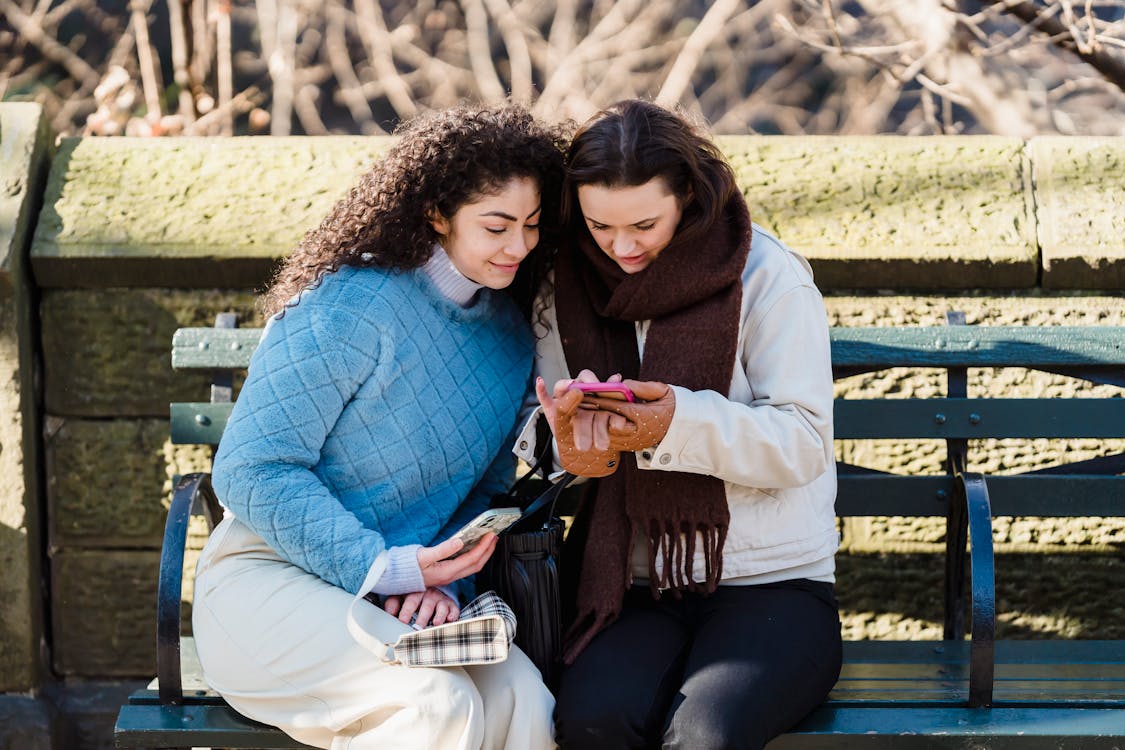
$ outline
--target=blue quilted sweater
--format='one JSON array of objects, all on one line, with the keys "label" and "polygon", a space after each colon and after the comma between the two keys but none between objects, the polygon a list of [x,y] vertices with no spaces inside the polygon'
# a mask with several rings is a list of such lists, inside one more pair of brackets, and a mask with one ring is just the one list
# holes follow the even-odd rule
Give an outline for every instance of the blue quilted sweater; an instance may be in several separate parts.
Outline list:
[{"label": "blue quilted sweater", "polygon": [[507,487],[515,468],[510,448],[517,412],[530,379],[533,345],[528,326],[506,295],[483,288],[475,305],[463,309],[442,295],[423,271],[397,272],[346,267],[328,276],[267,325],[215,457],[213,472],[214,487],[224,505],[290,562],[356,594],[376,556],[386,548],[439,542],[488,506],[491,495]]}]

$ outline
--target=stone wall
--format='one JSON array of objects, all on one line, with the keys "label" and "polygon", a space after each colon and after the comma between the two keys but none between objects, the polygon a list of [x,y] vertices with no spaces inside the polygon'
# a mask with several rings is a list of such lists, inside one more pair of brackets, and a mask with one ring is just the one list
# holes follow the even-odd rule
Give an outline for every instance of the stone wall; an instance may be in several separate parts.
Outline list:
[{"label": "stone wall", "polygon": [[[167,361],[171,332],[180,325],[209,325],[216,312],[230,308],[254,324],[252,289],[262,286],[276,261],[319,219],[388,142],[377,138],[235,139],[164,140],[92,139],[63,141],[54,162],[30,257],[42,298],[46,425],[55,668],[65,676],[139,676],[151,673],[152,586],[171,474],[207,464],[205,455],[175,453],[165,439],[168,401],[205,398],[203,380],[171,374]],[[835,325],[941,324],[946,309],[961,309],[978,324],[1125,324],[1125,211],[1114,198],[1125,178],[1114,166],[1125,154],[1125,141],[1055,138],[843,138],[725,137],[719,142],[735,168],[756,220],[810,257]],[[1076,541],[1090,549],[1109,550],[1125,533],[1112,521],[1001,519],[996,526],[1001,552]],[[939,520],[854,518],[843,525],[846,549],[859,553],[887,551],[922,553],[938,550],[944,527]],[[840,453],[894,470],[938,471],[941,445],[840,445]],[[933,391],[934,373],[894,372],[842,382],[839,391],[853,395]],[[1097,452],[1106,446],[995,445],[985,468],[1017,471],[1060,451]],[[1048,375],[974,373],[973,388],[1015,384],[1028,392],[1085,390],[1085,386]]]},{"label": "stone wall", "polygon": [[[206,399],[205,380],[170,371],[170,335],[181,325],[210,325],[219,311],[235,310],[244,324],[258,325],[253,297],[281,258],[388,145],[387,138],[342,138],[78,139],[61,141],[52,159],[29,255],[36,326],[31,343],[0,338],[0,382],[19,384],[0,388],[0,476],[13,476],[9,461],[24,484],[13,494],[4,484],[0,498],[0,582],[24,598],[0,601],[0,678],[10,680],[9,655],[30,666],[38,629],[33,616],[40,538],[49,585],[50,667],[64,685],[111,685],[114,679],[147,679],[154,671],[155,584],[159,546],[173,475],[209,465],[205,451],[172,448],[167,439],[169,401]],[[755,220],[811,259],[834,326],[941,324],[946,310],[963,310],[973,325],[1125,325],[1125,152],[1125,139],[960,137],[938,138],[723,137],[719,142],[737,172]],[[942,521],[876,518],[845,521],[840,590],[848,637],[936,637],[933,586],[941,577]],[[1107,604],[1085,625],[1034,610],[1042,581],[1069,580],[1064,556],[1051,556],[1054,578],[1043,576],[1038,551],[1083,550],[1103,592],[1121,572],[1116,553],[1125,537],[1125,524],[1107,519],[997,519],[1002,632],[1094,637],[1112,631],[1114,605]],[[1065,453],[1070,459],[1123,448],[1119,444],[998,441],[983,447],[981,470],[1011,472],[1042,465]],[[839,456],[892,470],[937,471],[944,450],[939,444],[865,441],[839,445]],[[970,389],[1023,395],[1053,392],[1113,394],[1053,375],[972,370]],[[858,396],[936,392],[941,384],[932,371],[895,371],[841,381],[838,392]],[[42,415],[11,429],[8,414],[25,414],[30,372],[19,347],[42,353]],[[18,293],[0,292],[0,331],[11,331]],[[8,180],[9,131],[0,129],[0,178]],[[25,476],[42,448],[45,481],[40,489]],[[12,225],[4,212],[9,192],[0,191],[0,240]],[[0,690],[26,690],[36,679],[24,674]],[[105,688],[107,716],[120,692]],[[21,262],[7,239],[8,270]],[[73,691],[56,703],[82,703]],[[899,556],[893,566],[880,559],[889,552]],[[40,516],[47,519],[45,531],[32,528]]]},{"label": "stone wall", "polygon": [[29,691],[38,686],[41,677],[40,649],[42,637],[41,561],[42,549],[38,424],[39,416],[35,330],[32,323],[34,298],[27,262],[27,251],[46,172],[49,146],[45,117],[35,104],[7,104],[0,106],[0,693]]}]

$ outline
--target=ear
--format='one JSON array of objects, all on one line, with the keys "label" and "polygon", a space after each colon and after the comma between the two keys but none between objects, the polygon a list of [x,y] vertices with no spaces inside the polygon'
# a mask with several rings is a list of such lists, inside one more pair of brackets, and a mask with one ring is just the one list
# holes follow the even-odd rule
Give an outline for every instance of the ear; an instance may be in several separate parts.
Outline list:
[{"label": "ear", "polygon": [[450,223],[448,219],[440,214],[436,209],[431,208],[426,211],[427,218],[435,232],[440,237],[444,237],[448,236],[450,228]]}]

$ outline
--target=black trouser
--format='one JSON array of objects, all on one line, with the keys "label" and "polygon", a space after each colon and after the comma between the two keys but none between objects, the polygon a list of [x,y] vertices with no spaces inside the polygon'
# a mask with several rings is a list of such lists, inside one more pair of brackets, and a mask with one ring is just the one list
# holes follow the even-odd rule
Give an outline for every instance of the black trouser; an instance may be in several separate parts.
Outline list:
[{"label": "black trouser", "polygon": [[681,748],[701,750],[712,748],[761,748],[771,739],[787,730],[823,701],[839,676],[842,654],[838,610],[831,584],[802,579],[758,586],[721,586],[710,596],[686,594],[679,600],[668,594],[655,601],[647,588],[634,587],[626,594],[621,617],[597,636],[562,675],[556,709],[556,735],[561,748]]}]

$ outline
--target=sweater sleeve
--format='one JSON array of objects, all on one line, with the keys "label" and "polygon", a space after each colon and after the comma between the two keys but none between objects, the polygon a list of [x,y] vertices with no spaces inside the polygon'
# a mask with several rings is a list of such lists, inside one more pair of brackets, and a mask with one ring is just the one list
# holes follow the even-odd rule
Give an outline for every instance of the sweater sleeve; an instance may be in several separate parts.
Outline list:
[{"label": "sweater sleeve", "polygon": [[383,339],[374,323],[344,304],[326,304],[311,294],[270,322],[254,355],[245,382],[219,446],[213,468],[214,487],[224,505],[288,561],[354,594],[358,591],[375,558],[386,548],[383,538],[350,513],[312,471],[326,439],[352,396],[378,373]]}]

